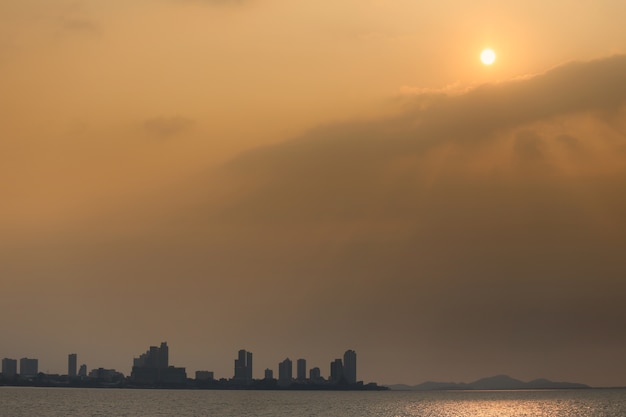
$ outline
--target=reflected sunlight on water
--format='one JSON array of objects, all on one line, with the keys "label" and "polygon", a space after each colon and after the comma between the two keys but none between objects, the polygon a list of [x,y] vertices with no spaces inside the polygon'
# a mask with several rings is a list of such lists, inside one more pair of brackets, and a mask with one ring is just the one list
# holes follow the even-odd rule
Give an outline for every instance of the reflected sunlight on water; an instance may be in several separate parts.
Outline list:
[{"label": "reflected sunlight on water", "polygon": [[484,417],[500,417],[549,416],[553,417],[568,416],[587,416],[591,417],[626,416],[626,391],[614,390],[584,390],[582,391],[504,391],[496,392],[492,391],[470,392],[444,392],[434,393],[434,398],[424,398],[407,406],[406,413],[396,417],[415,416],[459,417],[463,416]]}]

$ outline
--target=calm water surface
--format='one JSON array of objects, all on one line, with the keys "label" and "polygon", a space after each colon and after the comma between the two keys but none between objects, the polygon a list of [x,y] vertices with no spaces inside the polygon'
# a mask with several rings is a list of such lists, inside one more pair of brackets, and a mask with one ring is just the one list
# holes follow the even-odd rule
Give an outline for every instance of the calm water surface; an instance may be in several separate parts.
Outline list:
[{"label": "calm water surface", "polygon": [[563,417],[626,417],[626,390],[521,391],[493,392],[335,392],[233,391],[185,391],[149,390],[25,388],[0,387],[0,416],[219,416],[245,417],[249,416],[366,417],[372,416],[395,417],[458,417],[464,416],[487,417],[538,416]]}]

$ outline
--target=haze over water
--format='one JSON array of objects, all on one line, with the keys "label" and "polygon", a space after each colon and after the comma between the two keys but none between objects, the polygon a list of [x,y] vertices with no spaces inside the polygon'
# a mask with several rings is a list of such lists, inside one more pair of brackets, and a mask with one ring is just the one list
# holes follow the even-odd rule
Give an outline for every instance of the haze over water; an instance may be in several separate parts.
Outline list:
[{"label": "haze over water", "polygon": [[300,416],[317,417],[541,417],[624,417],[626,413],[626,390],[505,391],[487,391],[419,392],[399,391],[377,392],[332,392],[224,391],[193,391],[149,390],[20,388],[19,388],[0,388],[0,415],[20,417],[37,415],[42,417],[63,416],[69,417],[106,416],[151,416],[290,417]]},{"label": "haze over water", "polygon": [[[606,387],[626,386],[626,46],[626,1],[360,0],[0,0],[0,359],[36,358],[43,373],[65,374],[68,354],[76,353],[89,370],[103,368],[130,374],[133,355],[162,340],[171,343],[172,363],[188,371],[211,370],[219,378],[233,377],[232,353],[242,348],[255,353],[253,379],[287,358],[304,358],[328,376],[329,360],[349,348],[359,352],[358,380],[410,385],[426,381],[473,381],[487,375],[509,374],[525,381],[540,378]],[[480,54],[489,47],[498,57],[491,65],[482,64]]]}]

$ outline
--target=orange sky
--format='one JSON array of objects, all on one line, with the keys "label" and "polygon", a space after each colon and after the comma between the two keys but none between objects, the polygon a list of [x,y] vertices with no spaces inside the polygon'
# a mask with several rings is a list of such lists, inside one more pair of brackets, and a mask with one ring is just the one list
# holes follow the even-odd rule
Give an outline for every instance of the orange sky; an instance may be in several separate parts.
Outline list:
[{"label": "orange sky", "polygon": [[[329,362],[348,348],[359,353],[359,378],[387,383],[445,380],[466,381],[503,372],[522,379],[547,378],[599,385],[626,385],[625,349],[626,199],[622,196],[626,180],[626,6],[622,1],[570,2],[498,2],[337,0],[332,3],[276,0],[137,0],[125,2],[66,0],[0,1],[0,337],[0,357],[39,357],[41,370],[64,373],[67,353],[76,352],[89,368],[106,367],[129,373],[132,357],[167,339],[175,365],[212,370],[220,377],[232,377],[232,359],[240,347],[255,352],[255,378],[286,357],[305,357],[327,375]],[[482,66],[478,55],[487,46],[499,55],[494,66]]]}]

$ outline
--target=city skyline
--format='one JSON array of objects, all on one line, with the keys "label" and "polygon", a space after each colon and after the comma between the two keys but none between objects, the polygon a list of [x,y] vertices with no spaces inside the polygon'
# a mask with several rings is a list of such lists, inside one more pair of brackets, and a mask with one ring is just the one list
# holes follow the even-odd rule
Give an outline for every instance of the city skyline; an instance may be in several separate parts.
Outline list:
[{"label": "city skyline", "polygon": [[20,373],[17,372],[17,360],[6,358],[2,359],[2,373],[0,373],[0,384],[14,386],[116,388],[149,388],[266,390],[341,390],[377,391],[386,390],[416,390],[420,391],[443,390],[535,390],[591,389],[589,385],[573,382],[555,381],[539,378],[526,382],[504,375],[485,377],[470,383],[437,381],[428,381],[412,386],[401,384],[380,385],[375,382],[365,383],[357,379],[357,353],[351,349],[344,351],[343,358],[336,358],[330,362],[328,377],[324,378],[319,367],[312,367],[308,370],[306,359],[300,358],[296,361],[297,369],[294,376],[293,361],[287,358],[278,363],[278,374],[275,379],[273,369],[265,368],[262,378],[253,379],[252,352],[240,349],[234,362],[233,378],[216,378],[214,371],[200,370],[188,374],[185,367],[177,367],[169,364],[169,348],[166,341],[157,346],[150,346],[146,352],[133,359],[132,373],[126,376],[114,369],[96,368],[87,373],[85,364],[81,365],[80,370],[76,374],[76,365],[77,353],[68,354],[68,373],[65,375],[37,373],[38,360],[26,358],[20,359]]},{"label": "city skyline", "polygon": [[[343,360],[348,366],[343,366],[341,357],[332,361],[328,370],[327,379],[323,377],[320,367],[316,366],[307,369],[307,359],[299,358],[296,362],[296,373],[294,376],[292,361],[288,358],[276,364],[277,380],[284,385],[288,385],[293,382],[318,381],[326,379],[331,382],[338,382],[344,376],[347,384],[357,384],[356,352],[350,349],[343,354]],[[169,364],[169,347],[167,342],[161,342],[159,346],[150,346],[147,351],[132,359],[131,372],[124,374],[132,379],[143,381],[158,380],[159,376],[151,371],[156,370],[173,370],[185,373],[186,367],[176,368]],[[227,379],[241,385],[249,385],[253,380],[268,379],[273,379],[274,369],[266,367],[263,373],[263,377],[254,378],[253,358],[253,353],[240,348],[234,362],[232,377],[216,375],[214,371],[204,368],[187,372],[187,378],[192,378],[192,375],[200,373],[202,379]],[[20,358],[19,363],[19,373],[17,366],[18,360],[7,358],[2,358],[2,374],[8,378],[18,375],[28,377],[32,377],[41,372],[38,359],[30,358]],[[81,373],[77,367],[78,353],[68,353],[67,372],[57,374],[72,377],[86,376],[87,364],[81,364]],[[100,366],[92,368],[92,372],[108,368]],[[173,380],[181,384],[184,380],[176,376]],[[340,369],[333,371],[333,366],[340,362]],[[149,372],[139,372],[145,369]]]}]

